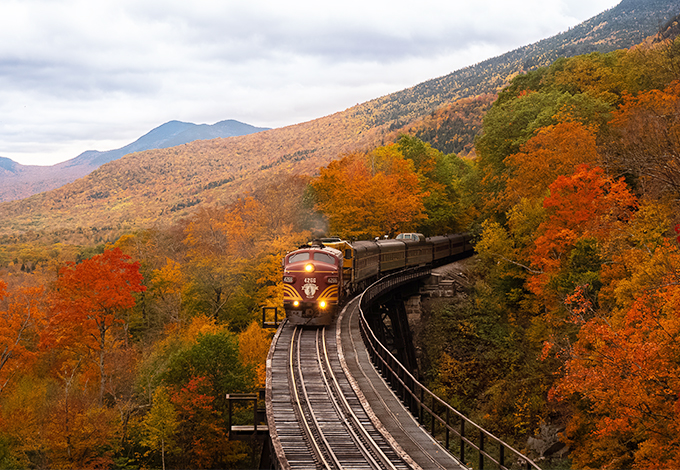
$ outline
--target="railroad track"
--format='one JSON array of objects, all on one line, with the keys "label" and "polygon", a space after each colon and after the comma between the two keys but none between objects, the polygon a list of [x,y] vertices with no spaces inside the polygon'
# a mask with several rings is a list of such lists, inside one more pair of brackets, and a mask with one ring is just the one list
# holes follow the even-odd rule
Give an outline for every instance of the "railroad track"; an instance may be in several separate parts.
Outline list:
[{"label": "railroad track", "polygon": [[353,391],[338,360],[335,327],[314,329],[286,326],[281,331],[276,350],[283,352],[284,347],[288,356],[287,384],[280,383],[277,388],[281,391],[288,390],[272,402],[276,409],[278,438],[286,458],[282,468],[301,469],[380,469],[399,470],[412,468],[399,457],[372,423]]}]

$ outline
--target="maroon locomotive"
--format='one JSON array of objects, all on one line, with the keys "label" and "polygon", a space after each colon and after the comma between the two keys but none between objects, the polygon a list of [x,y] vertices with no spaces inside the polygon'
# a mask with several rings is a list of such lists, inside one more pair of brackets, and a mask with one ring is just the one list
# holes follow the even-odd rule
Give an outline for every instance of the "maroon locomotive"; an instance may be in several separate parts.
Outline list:
[{"label": "maroon locomotive", "polygon": [[283,260],[284,270],[283,278],[284,286],[284,306],[288,320],[293,324],[300,325],[329,325],[337,310],[339,302],[339,294],[342,290],[342,277],[343,257],[342,252],[334,248],[324,247],[321,243],[303,247],[286,255]]}]

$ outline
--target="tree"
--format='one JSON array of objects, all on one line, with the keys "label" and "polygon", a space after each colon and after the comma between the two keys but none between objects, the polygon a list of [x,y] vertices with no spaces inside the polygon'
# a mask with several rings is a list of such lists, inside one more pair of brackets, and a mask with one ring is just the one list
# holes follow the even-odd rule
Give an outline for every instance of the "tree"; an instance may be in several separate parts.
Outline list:
[{"label": "tree", "polygon": [[607,240],[615,229],[630,220],[631,216],[637,205],[637,200],[629,191],[623,179],[615,180],[605,175],[603,170],[598,167],[591,168],[587,165],[579,165],[572,175],[559,177],[550,187],[551,194],[543,202],[548,214],[547,219],[539,227],[531,260],[535,270],[541,272],[530,279],[528,287],[538,295],[542,295],[549,282],[563,269],[567,269],[571,253],[580,239],[591,238],[603,242]]},{"label": "tree", "polygon": [[419,177],[421,189],[424,195],[423,202],[427,216],[421,223],[418,230],[426,235],[434,235],[459,232],[465,229],[470,222],[469,218],[466,213],[467,209],[461,197],[461,181],[471,173],[471,168],[466,162],[454,155],[446,155],[418,139],[404,135],[397,141],[397,147],[406,159],[413,161],[415,170]]},{"label": "tree", "polygon": [[266,379],[266,360],[269,350],[271,339],[265,330],[259,326],[258,322],[252,322],[248,328],[239,334],[239,354],[240,360],[244,367],[253,371],[253,374],[256,378],[255,387],[264,387]]},{"label": "tree", "polygon": [[166,258],[166,264],[158,269],[152,270],[150,287],[153,291],[157,302],[161,305],[167,316],[174,322],[178,322],[181,320],[182,306],[182,291],[185,281],[181,264],[169,258]]},{"label": "tree", "polygon": [[[580,323],[579,339],[566,352],[568,359],[564,367],[564,374],[552,391],[552,397],[573,402],[573,416],[565,433],[575,449],[574,458],[579,465],[589,467],[676,468],[680,463],[680,362],[680,319],[678,315],[680,292],[677,272],[680,258],[677,248],[666,244],[641,268],[646,269],[659,262],[667,264],[657,289],[641,292],[633,304],[619,314],[607,315],[593,310],[593,304],[578,291],[568,299],[574,312],[573,321]],[[580,313],[587,310],[591,312],[587,317]]]},{"label": "tree", "polygon": [[244,443],[229,441],[224,418],[219,412],[208,379],[200,376],[194,376],[179,390],[171,394],[171,400],[178,414],[179,422],[177,440],[181,450],[180,462],[184,468],[229,468],[246,457]]},{"label": "tree", "polygon": [[[578,87],[565,86],[567,74],[559,80],[555,80],[555,75],[566,69],[569,59],[557,60],[550,68],[537,70],[516,77],[507,88],[503,90],[484,118],[483,133],[476,139],[477,164],[480,175],[479,193],[482,212],[489,215],[498,215],[509,208],[505,195],[507,180],[507,157],[524,152],[521,147],[548,126],[554,126],[563,122],[578,122],[596,132],[605,123],[612,106],[609,102],[602,99],[607,94],[600,89],[597,96],[590,94],[590,85],[586,86],[587,80],[582,81]],[[589,66],[575,67],[586,71]]]},{"label": "tree", "polygon": [[393,236],[400,232],[416,227],[418,223],[425,219],[423,199],[427,194],[421,191],[418,178],[411,163],[402,156],[393,144],[376,150],[370,154],[354,153],[332,162],[327,167],[320,169],[320,175],[311,182],[316,201],[316,208],[328,218],[330,233],[349,239],[364,239],[387,235]]},{"label": "tree", "polygon": [[165,460],[166,450],[174,445],[174,436],[179,426],[178,415],[176,410],[169,397],[167,390],[163,387],[158,387],[154,393],[153,398],[153,404],[151,409],[144,419],[142,424],[144,437],[143,444],[153,449],[160,450],[163,470],[166,468]]},{"label": "tree", "polygon": [[579,164],[597,165],[600,159],[598,155],[596,143],[596,136],[593,128],[576,121],[567,121],[542,128],[522,146],[520,152],[506,157],[504,161],[508,171],[508,180],[506,190],[506,204],[511,206],[517,203],[521,197],[534,199],[544,197],[550,184],[554,182],[558,176],[571,174]]},{"label": "tree", "polygon": [[177,389],[183,386],[194,377],[201,377],[205,385],[209,385],[210,394],[220,410],[224,409],[226,393],[242,392],[248,390],[253,382],[239,360],[238,338],[224,327],[219,327],[213,332],[199,333],[193,341],[186,342],[182,348],[171,353],[166,369],[160,377],[167,386]]},{"label": "tree", "polygon": [[3,398],[0,413],[3,435],[9,437],[14,455],[21,464],[20,468],[109,468],[113,463],[112,457],[116,449],[119,422],[116,411],[99,405],[98,399],[87,386],[87,378],[78,373],[76,365],[70,370],[65,370],[59,379],[43,375],[31,374],[29,370]]},{"label": "tree", "polygon": [[0,281],[0,312],[0,395],[16,373],[29,366],[37,349],[38,337],[45,322],[44,287],[18,287],[7,294],[5,282]]},{"label": "tree", "polygon": [[625,85],[619,74],[618,64],[621,58],[617,52],[606,54],[596,53],[559,60],[552,68],[552,74],[547,80],[551,86],[574,95],[583,93],[607,103],[614,104],[619,100],[622,90]]},{"label": "tree", "polygon": [[[302,229],[304,217],[299,214],[300,210],[299,204],[290,201],[295,199],[282,188],[273,188],[255,196],[247,196],[236,201],[228,207],[199,211],[191,220],[185,231],[189,260],[184,277],[188,280],[185,294],[192,299],[184,303],[198,313],[208,314],[221,321],[228,322],[235,331],[246,328],[253,319],[253,315],[260,305],[275,303],[275,299],[282,296],[280,273],[280,260],[284,253],[308,240],[309,232]],[[282,206],[275,201],[281,198],[286,201]],[[297,195],[297,202],[300,202],[301,195]]]},{"label": "tree", "polygon": [[94,355],[94,360],[99,373],[99,401],[103,401],[107,372],[106,354],[109,350],[119,346],[111,330],[123,322],[120,316],[123,311],[135,305],[134,293],[144,291],[138,262],[130,262],[130,257],[123,254],[119,248],[113,248],[80,263],[69,263],[60,270],[56,283],[53,301],[53,313],[47,333],[43,339],[44,343],[73,350],[76,354],[84,347]]},{"label": "tree", "polygon": [[624,95],[624,102],[614,115],[611,121],[612,133],[609,137],[607,159],[610,165],[636,178],[640,191],[656,197],[670,196],[676,198],[680,193],[680,125],[680,81],[675,81],[662,90],[651,90],[635,96],[628,94]]}]

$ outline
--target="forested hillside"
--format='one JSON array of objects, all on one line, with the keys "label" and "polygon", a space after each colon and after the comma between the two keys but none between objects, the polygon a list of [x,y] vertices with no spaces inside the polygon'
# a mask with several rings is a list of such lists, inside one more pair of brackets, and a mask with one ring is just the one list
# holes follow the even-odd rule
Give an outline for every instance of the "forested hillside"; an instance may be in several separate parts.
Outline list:
[{"label": "forested hillside", "polygon": [[[561,54],[571,55],[590,50],[607,51],[630,46],[657,32],[660,23],[668,20],[680,7],[680,0],[653,1],[625,0],[620,5],[562,34],[451,74],[314,121],[243,137],[198,142],[168,149],[137,153],[103,166],[90,176],[59,189],[23,200],[0,204],[0,234],[16,236],[30,232],[54,232],[73,235],[72,240],[81,240],[75,232],[90,233],[94,227],[98,235],[89,241],[109,240],[129,229],[173,221],[190,214],[200,206],[232,201],[236,195],[246,193],[262,181],[271,180],[278,174],[311,174],[314,170],[347,152],[370,148],[396,138],[395,131],[420,119],[426,119],[442,106],[452,106],[458,100],[496,92],[516,74],[539,65],[546,65]],[[476,128],[466,126],[448,136],[432,137],[432,144],[444,150],[470,151]]]},{"label": "forested hillside", "polygon": [[358,106],[349,111],[354,115],[359,116],[367,128],[385,124],[394,129],[402,126],[445,103],[451,103],[459,99],[497,92],[514,76],[552,63],[555,59],[593,52],[607,52],[639,44],[647,38],[666,28],[665,24],[680,11],[680,3],[676,0],[623,0],[619,5],[596,16],[565,32],[452,73],[446,76],[424,82],[416,86]]},{"label": "forested hillside", "polygon": [[476,143],[477,210],[481,224],[477,249],[480,261],[469,299],[435,309],[429,330],[432,386],[502,435],[512,434],[542,450],[566,445],[574,468],[675,468],[680,464],[678,354],[678,231],[679,164],[677,135],[680,100],[678,57],[680,42],[558,60],[552,66],[517,77],[500,95],[484,119],[484,133]]}]

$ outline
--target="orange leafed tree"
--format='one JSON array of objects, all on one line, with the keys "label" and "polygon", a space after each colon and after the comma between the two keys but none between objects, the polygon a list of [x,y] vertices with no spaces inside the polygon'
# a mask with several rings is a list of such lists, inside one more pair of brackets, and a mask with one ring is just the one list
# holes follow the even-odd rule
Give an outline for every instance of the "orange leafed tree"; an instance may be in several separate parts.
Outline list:
[{"label": "orange leafed tree", "polygon": [[44,339],[45,343],[71,350],[80,355],[92,354],[98,371],[100,382],[99,396],[101,401],[103,397],[106,377],[106,355],[121,339],[112,334],[116,326],[124,323],[119,314],[135,305],[134,293],[145,291],[138,262],[134,262],[118,248],[113,248],[80,263],[69,263],[60,270],[56,283],[53,304],[53,312],[48,333]]},{"label": "orange leafed tree", "polygon": [[184,243],[187,249],[187,261],[181,269],[184,286],[181,296],[183,310],[208,314],[223,322],[229,322],[233,330],[245,329],[252,320],[251,316],[262,305],[278,305],[282,298],[280,267],[281,258],[287,251],[309,239],[309,211],[304,207],[303,198],[308,179],[283,175],[277,183],[264,186],[224,207],[202,208],[193,215],[186,225]]},{"label": "orange leafed tree", "polygon": [[269,336],[265,330],[256,322],[252,322],[247,329],[239,334],[239,357],[242,364],[246,367],[254,370],[256,376],[257,386],[264,387],[266,379],[266,360],[271,341]]},{"label": "orange leafed tree", "polygon": [[[571,456],[581,467],[596,468],[628,468],[667,469],[680,467],[680,314],[680,279],[678,275],[680,264],[680,254],[677,247],[667,244],[652,256],[657,260],[639,268],[655,270],[660,276],[657,289],[644,289],[630,306],[612,315],[598,314],[586,321],[579,315],[574,316],[581,324],[578,339],[569,350],[563,376],[552,390],[552,397],[560,399],[573,399],[578,405],[573,407],[573,414],[565,434],[575,450]],[[593,308],[592,304],[578,291],[567,300],[575,311]]]},{"label": "orange leafed tree", "polygon": [[651,90],[635,96],[624,95],[625,101],[615,113],[610,123],[613,129],[613,135],[607,152],[610,165],[625,172],[631,173],[640,179],[638,183],[645,193],[657,195],[670,195],[677,198],[680,191],[680,81],[675,81],[663,90]]},{"label": "orange leafed tree", "polygon": [[0,281],[0,394],[8,384],[11,378],[19,371],[26,367],[34,357],[37,344],[38,335],[44,323],[45,318],[44,291],[43,287],[22,287],[14,289],[8,293],[4,282]]},{"label": "orange leafed tree", "polygon": [[311,181],[311,185],[315,192],[317,204],[316,208],[328,217],[331,234],[351,239],[371,238],[377,236],[388,235],[392,236],[401,231],[408,231],[425,218],[423,199],[427,194],[420,189],[419,181],[411,163],[400,154],[394,145],[379,149],[369,155],[362,153],[349,154],[340,160],[334,161],[320,171],[320,176]]},{"label": "orange leafed tree", "polygon": [[571,174],[576,166],[580,164],[596,164],[599,159],[597,151],[595,133],[592,128],[576,121],[568,121],[545,127],[523,145],[520,152],[506,157],[504,161],[509,174],[506,190],[506,199],[512,205],[522,197],[531,198],[543,197],[549,185],[555,181],[558,176]]}]

